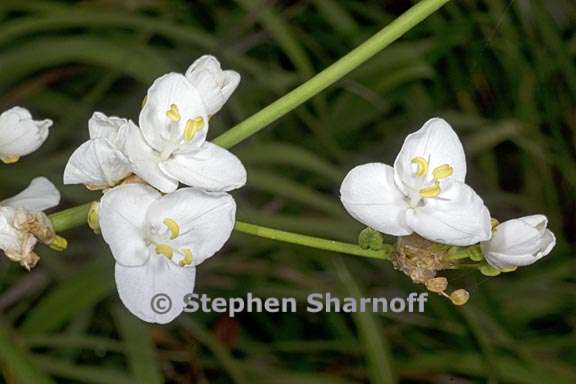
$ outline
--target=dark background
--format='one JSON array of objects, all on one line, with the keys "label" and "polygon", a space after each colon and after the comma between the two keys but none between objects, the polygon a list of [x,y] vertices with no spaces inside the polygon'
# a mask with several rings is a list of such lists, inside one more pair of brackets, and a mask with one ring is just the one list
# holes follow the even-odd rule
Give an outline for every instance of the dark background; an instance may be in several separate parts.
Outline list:
[{"label": "dark background", "polygon": [[[355,165],[372,161],[393,162],[405,136],[433,116],[443,116],[453,125],[466,145],[469,167],[468,183],[480,193],[494,216],[502,220],[535,213],[546,214],[559,241],[551,255],[535,265],[493,278],[465,270],[448,273],[452,287],[471,291],[470,303],[461,308],[438,296],[431,296],[424,314],[248,314],[232,319],[216,314],[185,314],[169,326],[149,326],[132,317],[120,304],[113,283],[112,258],[102,240],[85,227],[64,233],[71,245],[64,255],[40,247],[41,263],[30,274],[5,258],[0,259],[0,373],[6,383],[220,383],[481,383],[576,383],[576,348],[575,211],[576,181],[576,3],[570,0],[461,0],[452,2],[334,86],[233,149],[249,169],[248,185],[236,193],[240,220],[339,240],[354,241],[361,226],[347,215],[338,201],[338,187],[345,173]],[[37,118],[50,117],[56,121],[46,145],[14,166],[0,166],[0,196],[7,197],[21,190],[34,176],[46,175],[63,191],[62,209],[98,198],[80,186],[61,186],[62,169],[73,150],[88,137],[87,121],[94,110],[136,120],[143,96],[154,78],[168,71],[183,72],[196,57],[209,52],[242,75],[242,83],[223,111],[211,120],[211,139],[232,127],[338,59],[411,6],[411,1],[312,0],[288,1],[127,0],[55,1],[0,1],[0,111],[17,104],[30,108]],[[196,292],[232,298],[251,292],[261,296],[285,295],[304,299],[309,292],[390,297],[423,290],[385,262],[361,259],[234,234],[224,250],[198,268]]]}]

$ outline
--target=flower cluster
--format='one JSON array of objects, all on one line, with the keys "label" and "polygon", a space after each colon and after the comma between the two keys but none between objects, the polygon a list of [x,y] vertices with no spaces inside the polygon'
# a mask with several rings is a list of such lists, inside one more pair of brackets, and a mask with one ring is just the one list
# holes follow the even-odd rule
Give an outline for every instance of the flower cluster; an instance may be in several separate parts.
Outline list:
[{"label": "flower cluster", "polygon": [[[464,149],[456,133],[444,119],[434,118],[426,122],[421,129],[407,136],[393,166],[380,163],[371,163],[358,166],[350,171],[345,178],[340,188],[341,200],[346,210],[356,219],[371,228],[382,233],[400,237],[394,259],[395,266],[409,275],[415,282],[424,283],[430,290],[443,293],[446,287],[443,280],[436,278],[436,271],[455,267],[453,253],[464,251],[452,246],[465,247],[480,245],[481,253],[491,271],[505,271],[533,263],[550,252],[556,241],[552,232],[546,228],[548,220],[542,215],[530,216],[498,224],[492,219],[483,201],[470,186],[465,183],[466,165]],[[469,252],[473,257],[479,253]]]},{"label": "flower cluster", "polygon": [[[231,234],[234,225],[236,206],[234,200],[227,192],[243,186],[246,181],[246,171],[239,159],[225,149],[206,141],[210,118],[219,111],[239,84],[240,75],[233,71],[223,71],[217,59],[211,56],[203,56],[192,64],[184,74],[170,73],[155,80],[144,99],[137,126],[133,121],[96,112],[89,121],[89,140],[81,145],[71,156],[64,172],[64,184],[84,184],[88,189],[105,191],[98,210],[100,230],[116,261],[115,280],[121,300],[132,313],[148,322],[168,323],[183,311],[183,298],[194,290],[195,267],[221,249]],[[174,304],[167,313],[157,313],[151,305],[151,300],[158,294],[167,295]],[[178,189],[179,183],[188,187]]]}]

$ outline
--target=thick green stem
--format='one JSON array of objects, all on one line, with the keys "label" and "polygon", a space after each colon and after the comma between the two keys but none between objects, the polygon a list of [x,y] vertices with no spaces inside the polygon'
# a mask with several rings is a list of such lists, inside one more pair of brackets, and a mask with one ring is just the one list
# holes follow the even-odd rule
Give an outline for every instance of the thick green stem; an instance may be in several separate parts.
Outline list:
[{"label": "thick green stem", "polygon": [[390,256],[393,249],[392,245],[385,245],[382,250],[376,251],[362,248],[355,244],[341,242],[314,237],[260,226],[237,221],[234,229],[239,232],[273,240],[296,244],[308,247],[331,251],[348,254],[385,260],[390,260]]},{"label": "thick green stem", "polygon": [[450,0],[422,0],[376,34],[333,64],[306,82],[234,127],[215,139],[213,142],[227,149],[256,133],[271,123],[305,102],[342,78],[396,40],[448,2]]}]

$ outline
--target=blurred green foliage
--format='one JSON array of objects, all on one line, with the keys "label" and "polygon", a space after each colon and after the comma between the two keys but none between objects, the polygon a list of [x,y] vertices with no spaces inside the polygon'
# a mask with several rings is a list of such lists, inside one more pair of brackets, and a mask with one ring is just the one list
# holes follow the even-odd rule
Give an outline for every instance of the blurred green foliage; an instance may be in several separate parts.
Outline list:
[{"label": "blurred green foliage", "polygon": [[[503,219],[540,212],[547,215],[560,243],[544,262],[492,279],[471,271],[450,272],[451,286],[468,288],[472,295],[470,303],[458,309],[441,297],[431,297],[425,314],[294,314],[245,314],[233,319],[216,314],[185,314],[169,326],[149,326],[134,318],[120,305],[113,284],[112,258],[102,241],[85,227],[65,233],[72,243],[66,255],[41,248],[41,265],[29,274],[15,264],[0,259],[0,371],[7,383],[290,383],[441,383],[445,382],[576,383],[576,271],[574,259],[576,235],[576,4],[570,0],[455,0],[341,82],[233,150],[249,168],[249,184],[236,194],[241,220],[352,242],[363,228],[346,214],[337,200],[339,182],[352,166],[371,161],[392,162],[405,135],[436,114],[449,120],[466,143],[469,165],[469,183],[484,197],[494,216]],[[200,54],[211,53],[244,76],[240,87],[223,111],[212,120],[212,138],[254,113],[348,52],[410,6],[410,1],[314,0],[285,1],[131,0],[42,1],[4,0],[0,1],[0,111],[15,105],[27,106],[38,116],[54,118],[55,125],[46,146],[14,166],[0,166],[0,196],[9,196],[25,186],[36,175],[46,175],[62,189],[66,208],[98,197],[78,186],[61,186],[62,168],[74,148],[87,138],[87,121],[94,110],[137,120],[140,102],[153,78],[167,71],[183,71]],[[244,296],[249,290],[257,295],[285,295],[303,299],[310,292],[331,292],[344,295],[393,296],[420,289],[385,262],[362,260],[235,234],[225,250],[199,267],[197,292],[228,297]]]}]

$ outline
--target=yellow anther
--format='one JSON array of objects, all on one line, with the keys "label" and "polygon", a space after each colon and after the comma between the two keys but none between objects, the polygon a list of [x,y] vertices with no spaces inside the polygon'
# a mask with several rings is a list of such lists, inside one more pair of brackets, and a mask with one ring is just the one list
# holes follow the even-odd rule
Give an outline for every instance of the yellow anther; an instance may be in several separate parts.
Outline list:
[{"label": "yellow anther", "polygon": [[68,245],[68,243],[66,239],[57,235],[48,243],[48,246],[52,249],[60,252],[66,250]]},{"label": "yellow anther", "polygon": [[432,186],[426,187],[419,190],[420,197],[427,198],[435,197],[439,195],[441,191],[441,189],[438,182],[435,182]]},{"label": "yellow anther", "polygon": [[168,218],[164,219],[163,224],[167,227],[171,234],[170,240],[174,240],[175,239],[179,236],[180,230],[179,226],[173,219]]},{"label": "yellow anther", "polygon": [[428,168],[428,163],[426,159],[422,157],[416,157],[411,160],[411,164],[416,164],[417,166],[416,176],[422,176],[426,175]]},{"label": "yellow anther", "polygon": [[173,248],[166,244],[157,244],[155,250],[157,254],[160,254],[170,259],[173,257]]},{"label": "yellow anther", "polygon": [[435,168],[432,172],[433,177],[438,180],[449,177],[453,174],[453,168],[448,164],[444,164]]},{"label": "yellow anther", "polygon": [[193,258],[192,251],[188,248],[183,248],[181,251],[184,257],[179,263],[180,266],[187,266],[192,264]]},{"label": "yellow anther", "polygon": [[147,95],[143,98],[141,107],[142,107],[143,109],[146,104],[148,100],[148,95]]},{"label": "yellow anther", "polygon": [[0,157],[0,160],[6,164],[12,164],[18,162],[20,158],[20,156],[16,156],[15,155],[11,156],[8,156]]},{"label": "yellow anther", "polygon": [[100,229],[99,220],[99,209],[100,207],[99,202],[92,202],[88,213],[87,222],[89,226],[94,232],[99,233]]},{"label": "yellow anther", "polygon": [[166,115],[171,121],[176,122],[180,121],[181,117],[178,108],[176,104],[171,104],[170,108],[166,113]]},{"label": "yellow anther", "polygon": [[184,141],[187,142],[191,141],[195,135],[204,125],[204,120],[202,117],[198,117],[194,119],[189,119],[186,124],[184,132]]}]

